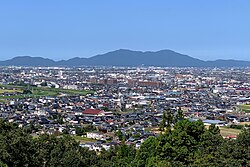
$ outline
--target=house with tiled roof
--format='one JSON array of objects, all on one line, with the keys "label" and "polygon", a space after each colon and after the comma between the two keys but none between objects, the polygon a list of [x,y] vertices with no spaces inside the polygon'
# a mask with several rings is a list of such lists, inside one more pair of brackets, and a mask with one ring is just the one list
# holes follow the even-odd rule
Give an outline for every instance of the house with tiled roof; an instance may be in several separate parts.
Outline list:
[{"label": "house with tiled roof", "polygon": [[103,110],[93,109],[87,109],[81,113],[85,116],[104,116],[105,114]]}]

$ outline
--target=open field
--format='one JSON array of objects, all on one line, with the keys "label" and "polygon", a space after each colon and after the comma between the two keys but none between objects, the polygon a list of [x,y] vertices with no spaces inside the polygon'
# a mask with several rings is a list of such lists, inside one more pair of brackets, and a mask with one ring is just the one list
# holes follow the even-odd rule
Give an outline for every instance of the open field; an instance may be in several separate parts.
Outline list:
[{"label": "open field", "polygon": [[238,124],[243,125],[250,125],[250,122],[241,122]]},{"label": "open field", "polygon": [[[231,135],[236,135],[236,136],[242,131],[240,129],[236,129],[225,127],[219,127],[220,131],[220,134],[224,137]],[[210,127],[208,126],[204,126],[208,129]]]},{"label": "open field", "polygon": [[250,113],[250,105],[239,105],[238,107],[243,111],[247,113]]},{"label": "open field", "polygon": [[221,135],[225,137],[231,135],[236,135],[236,136],[242,131],[239,129],[235,129],[224,127],[219,127]]},{"label": "open field", "polygon": [[75,140],[80,142],[81,143],[94,142],[96,142],[96,140],[94,139],[84,137],[78,136],[72,136]]},{"label": "open field", "polygon": [[6,101],[4,99],[0,99],[0,103],[5,103]]},{"label": "open field", "polygon": [[[224,137],[231,135],[235,135],[237,136],[241,131],[240,129],[236,129],[224,127],[219,127],[220,131],[220,134]],[[158,127],[153,127],[155,128],[151,128],[150,130],[157,134],[158,134],[162,133],[160,132]],[[206,126],[204,127],[208,129],[209,127],[210,126]]]},{"label": "open field", "polygon": [[0,89],[0,94],[7,93],[17,93],[15,92],[20,93],[23,91],[19,90],[5,89]]},{"label": "open field", "polygon": [[[8,99],[13,99],[29,97],[41,97],[48,96],[52,97],[61,95],[62,94],[70,96],[79,95],[85,95],[94,92],[87,90],[73,90],[56,88],[52,88],[36,87],[31,87],[33,86],[28,87],[24,86],[8,85],[0,85],[0,89],[0,94],[6,92],[16,93],[20,93],[24,90],[28,88],[30,91],[31,89],[32,94],[20,94],[8,96],[0,96],[1,103],[1,101],[5,101]],[[6,89],[1,89],[4,87]]]},{"label": "open field", "polygon": [[94,93],[92,91],[86,90],[74,90],[68,89],[52,88],[35,88],[34,90],[42,91],[46,92],[50,92],[57,93],[58,96],[61,92],[62,93],[70,95],[85,95],[90,93]]}]

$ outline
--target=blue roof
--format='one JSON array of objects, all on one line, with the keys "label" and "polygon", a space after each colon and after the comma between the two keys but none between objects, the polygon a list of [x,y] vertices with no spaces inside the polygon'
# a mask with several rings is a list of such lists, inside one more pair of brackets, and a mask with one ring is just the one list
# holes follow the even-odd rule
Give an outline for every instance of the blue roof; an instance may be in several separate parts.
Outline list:
[{"label": "blue roof", "polygon": [[222,123],[226,123],[226,121],[214,120],[204,120],[201,122],[205,123],[214,124]]}]

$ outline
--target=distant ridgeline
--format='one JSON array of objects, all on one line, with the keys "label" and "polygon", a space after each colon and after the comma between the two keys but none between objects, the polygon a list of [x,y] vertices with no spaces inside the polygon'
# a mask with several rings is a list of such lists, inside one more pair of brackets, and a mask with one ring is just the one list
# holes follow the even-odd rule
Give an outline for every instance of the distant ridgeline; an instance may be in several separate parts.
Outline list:
[{"label": "distant ridgeline", "polygon": [[43,67],[50,66],[65,66],[69,67],[76,66],[76,67],[83,66],[143,66],[172,67],[250,67],[250,61],[230,60],[225,60],[205,61],[198,59],[185,55],[169,50],[163,50],[155,52],[146,51],[148,52],[134,51],[122,49],[106,53],[107,54],[98,55],[88,58],[80,58],[78,57],[67,60],[55,61],[50,59],[46,59],[41,57],[36,57],[24,56],[16,57],[10,60],[0,61],[0,66],[45,66]]}]

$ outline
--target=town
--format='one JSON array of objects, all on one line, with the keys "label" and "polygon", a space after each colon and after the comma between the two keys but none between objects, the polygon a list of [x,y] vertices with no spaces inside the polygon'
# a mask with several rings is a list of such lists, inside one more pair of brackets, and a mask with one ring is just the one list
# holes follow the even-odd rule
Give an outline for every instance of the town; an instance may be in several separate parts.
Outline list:
[{"label": "town", "polygon": [[78,141],[82,147],[87,147],[91,150],[100,151],[102,148],[107,150],[111,147],[117,145],[123,141],[129,145],[133,143],[137,149],[149,136],[156,136],[161,133],[160,126],[164,112],[169,111],[175,116],[180,109],[183,113],[183,116],[191,121],[201,120],[206,126],[214,124],[220,128],[222,137],[232,139],[236,138],[242,128],[248,128],[250,124],[250,68],[198,68],[142,67],[83,67],[79,68],[59,67],[10,67],[0,67],[0,118],[16,123],[22,128],[31,134],[34,138],[42,134],[54,134],[59,136],[63,134],[69,134]]}]

